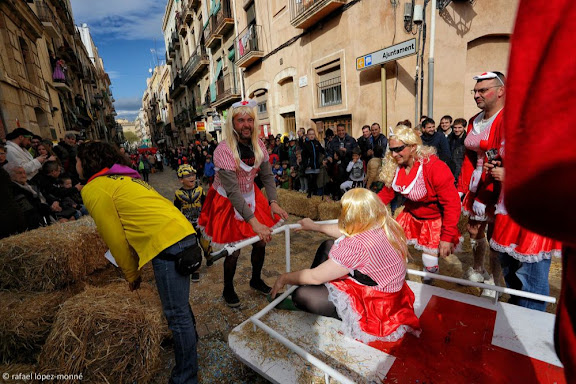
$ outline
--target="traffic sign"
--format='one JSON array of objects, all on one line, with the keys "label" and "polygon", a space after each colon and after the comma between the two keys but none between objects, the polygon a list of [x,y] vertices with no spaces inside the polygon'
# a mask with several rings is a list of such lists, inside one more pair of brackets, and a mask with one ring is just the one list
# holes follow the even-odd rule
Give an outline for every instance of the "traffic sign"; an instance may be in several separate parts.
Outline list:
[{"label": "traffic sign", "polygon": [[382,64],[391,61],[398,60],[398,59],[416,54],[417,49],[416,44],[416,39],[414,38],[394,45],[362,56],[356,59],[356,66],[357,70],[362,70],[377,64]]}]

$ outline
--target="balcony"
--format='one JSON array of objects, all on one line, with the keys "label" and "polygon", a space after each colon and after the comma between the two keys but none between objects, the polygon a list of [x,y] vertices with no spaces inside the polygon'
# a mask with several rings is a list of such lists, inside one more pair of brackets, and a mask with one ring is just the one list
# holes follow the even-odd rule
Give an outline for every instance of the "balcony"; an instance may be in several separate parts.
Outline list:
[{"label": "balcony", "polygon": [[64,70],[64,63],[62,60],[58,60],[55,64],[53,69],[52,80],[53,85],[57,90],[66,92],[72,92],[69,84],[68,78]]},{"label": "balcony", "polygon": [[235,73],[233,72],[225,75],[216,81],[216,97],[215,101],[211,103],[211,106],[215,108],[240,99],[241,97],[240,90],[236,83]]},{"label": "balcony", "polygon": [[183,16],[181,14],[177,14],[176,18],[176,22],[178,33],[184,38],[186,37],[187,33],[187,26],[184,22]]},{"label": "balcony", "polygon": [[305,29],[309,28],[320,21],[322,19],[335,10],[343,6],[346,2],[346,0],[290,0],[291,22],[292,25],[297,28]]},{"label": "balcony", "polygon": [[178,50],[180,47],[180,41],[178,35],[179,34],[175,31],[173,31],[171,36],[171,40],[172,44],[173,45],[175,50]]},{"label": "balcony", "polygon": [[240,67],[246,68],[264,56],[264,53],[262,39],[262,26],[258,25],[250,25],[240,33],[235,42],[236,52],[236,64]]},{"label": "balcony", "polygon": [[42,23],[45,29],[49,36],[53,38],[57,38],[61,29],[53,12],[51,8],[47,4],[42,1],[37,1],[36,6],[38,13],[38,17]]},{"label": "balcony", "polygon": [[[170,56],[168,52],[166,52],[165,56],[165,60],[167,65],[171,65],[172,63],[172,59],[171,54]],[[173,49],[172,50],[173,52]]]},{"label": "balcony", "polygon": [[[168,54],[170,58],[175,58],[176,54],[174,47],[175,46],[171,43],[173,42],[169,42],[168,47]],[[169,65],[168,61],[167,59],[167,65],[168,63]]]},{"label": "balcony", "polygon": [[212,14],[210,17],[210,34],[207,40],[205,39],[207,46],[211,48],[217,44],[219,39],[222,39],[227,32],[234,27],[234,20],[231,9],[229,0],[221,0],[220,3],[217,3],[214,9],[211,9]]},{"label": "balcony", "polygon": [[191,5],[190,6],[190,1],[188,1],[188,4],[183,4],[183,9],[184,21],[187,26],[190,26],[193,20],[194,15],[194,11]]},{"label": "balcony", "polygon": [[170,88],[169,92],[170,96],[173,100],[180,94],[181,94],[185,87],[183,83],[182,84],[182,79],[180,74],[177,74]]},{"label": "balcony", "polygon": [[189,84],[197,75],[203,72],[203,70],[209,66],[209,59],[204,46],[199,44],[190,58],[184,67],[182,77],[185,84]]}]

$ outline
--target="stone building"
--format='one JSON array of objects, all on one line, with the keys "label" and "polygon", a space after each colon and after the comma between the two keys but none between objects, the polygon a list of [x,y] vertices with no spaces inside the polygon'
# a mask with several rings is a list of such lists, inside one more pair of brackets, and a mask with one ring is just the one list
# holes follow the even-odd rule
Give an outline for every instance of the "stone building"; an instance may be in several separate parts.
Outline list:
[{"label": "stone building", "polygon": [[[321,137],[327,128],[335,129],[336,123],[344,123],[350,135],[360,137],[362,125],[378,122],[386,129],[401,120],[418,120],[419,116],[431,114],[437,121],[444,115],[469,118],[478,110],[471,95],[474,75],[491,69],[506,72],[509,46],[518,0],[437,0],[437,10],[431,10],[431,3],[418,0],[401,2],[397,0],[180,0],[168,0],[163,25],[171,83],[168,101],[175,117],[173,129],[181,139],[183,129],[187,140],[204,133],[198,127],[217,134],[231,104],[243,98],[254,98],[258,103],[259,130],[263,134],[291,134],[299,127],[315,127]],[[370,62],[374,53],[404,42],[413,48],[412,54],[382,63]],[[433,58],[430,56],[432,15],[435,23]]]},{"label": "stone building", "polygon": [[[56,140],[63,138],[66,131],[75,131],[84,139],[105,139],[116,137],[113,104],[113,99],[109,89],[110,81],[86,28],[83,38],[74,23],[69,0],[48,0],[20,1],[11,0],[0,2],[0,90],[0,137],[4,136],[18,126],[23,126],[45,138]],[[88,53],[88,46],[93,49]]]}]

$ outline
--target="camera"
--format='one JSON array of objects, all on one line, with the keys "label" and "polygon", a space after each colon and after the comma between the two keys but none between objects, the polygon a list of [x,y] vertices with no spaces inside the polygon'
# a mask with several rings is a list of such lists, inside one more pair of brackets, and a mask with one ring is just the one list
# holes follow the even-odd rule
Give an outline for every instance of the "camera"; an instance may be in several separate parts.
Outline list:
[{"label": "camera", "polygon": [[486,157],[488,162],[491,162],[498,159],[499,158],[498,151],[497,149],[488,149],[490,150],[486,151]]}]

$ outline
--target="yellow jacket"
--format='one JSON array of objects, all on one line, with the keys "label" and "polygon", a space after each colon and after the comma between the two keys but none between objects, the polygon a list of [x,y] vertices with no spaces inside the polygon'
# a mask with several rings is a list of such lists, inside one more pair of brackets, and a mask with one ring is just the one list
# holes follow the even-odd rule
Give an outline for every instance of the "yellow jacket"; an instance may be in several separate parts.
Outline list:
[{"label": "yellow jacket", "polygon": [[[128,176],[129,172],[125,174],[104,174],[90,180],[81,192],[86,207],[96,223],[99,233],[110,249],[119,266],[123,271],[126,279],[131,283],[140,276],[139,270],[163,250],[195,232],[191,224],[173,204],[158,193],[150,186],[139,179]],[[130,247],[136,251],[137,257],[132,256]],[[111,170],[117,171],[116,164]]]}]

